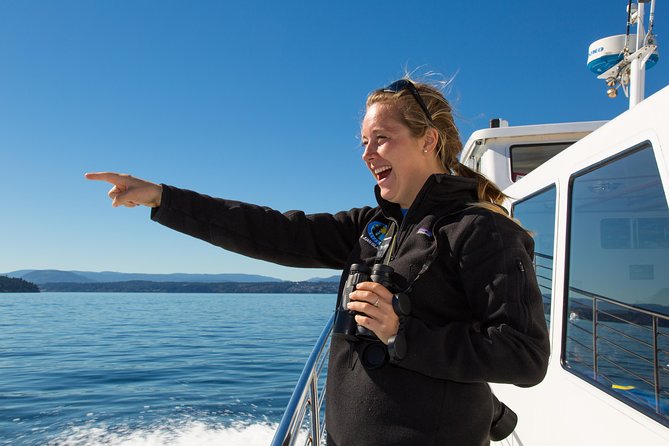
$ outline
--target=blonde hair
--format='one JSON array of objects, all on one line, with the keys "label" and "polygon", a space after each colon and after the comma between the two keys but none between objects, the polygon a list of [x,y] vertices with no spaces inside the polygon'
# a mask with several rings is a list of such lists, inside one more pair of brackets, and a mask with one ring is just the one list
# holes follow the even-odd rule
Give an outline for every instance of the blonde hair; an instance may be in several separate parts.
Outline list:
[{"label": "blonde hair", "polygon": [[439,89],[428,84],[412,81],[407,75],[405,79],[413,84],[429,111],[431,118],[427,116],[408,87],[396,92],[379,89],[369,94],[366,103],[367,109],[374,104],[387,104],[397,112],[401,121],[407,126],[414,137],[422,137],[430,127],[436,129],[438,134],[436,153],[444,169],[454,175],[476,179],[478,184],[477,190],[479,202],[483,207],[500,212],[506,213],[502,205],[507,196],[492,182],[483,175],[471,169],[459,162],[458,156],[462,149],[459,132],[455,124],[451,106]]}]

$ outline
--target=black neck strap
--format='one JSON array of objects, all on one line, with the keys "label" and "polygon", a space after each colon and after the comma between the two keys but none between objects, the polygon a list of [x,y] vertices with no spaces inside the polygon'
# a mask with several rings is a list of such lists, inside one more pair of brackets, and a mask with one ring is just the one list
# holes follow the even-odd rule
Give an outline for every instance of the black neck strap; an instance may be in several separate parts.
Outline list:
[{"label": "black neck strap", "polygon": [[397,226],[395,222],[391,222],[390,228],[384,237],[382,242],[377,251],[375,259],[375,264],[388,264],[392,255],[394,244],[395,234]]}]

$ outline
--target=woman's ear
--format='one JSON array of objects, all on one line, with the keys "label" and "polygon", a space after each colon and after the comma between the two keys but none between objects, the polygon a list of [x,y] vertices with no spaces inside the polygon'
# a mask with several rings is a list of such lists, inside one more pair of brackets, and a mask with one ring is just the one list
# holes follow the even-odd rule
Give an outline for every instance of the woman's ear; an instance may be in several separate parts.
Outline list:
[{"label": "woman's ear", "polygon": [[438,136],[438,132],[435,128],[429,127],[423,136],[423,152],[428,153],[434,151],[437,145],[439,134]]}]

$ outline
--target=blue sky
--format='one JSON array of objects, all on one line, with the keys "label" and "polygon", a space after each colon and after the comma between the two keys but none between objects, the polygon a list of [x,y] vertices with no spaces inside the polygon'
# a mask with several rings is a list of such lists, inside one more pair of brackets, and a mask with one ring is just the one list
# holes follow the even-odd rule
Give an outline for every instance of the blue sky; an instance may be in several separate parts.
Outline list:
[{"label": "blue sky", "polygon": [[[373,203],[373,180],[361,162],[358,135],[366,94],[402,76],[407,69],[419,75],[435,71],[438,80],[455,76],[447,96],[455,107],[463,140],[494,117],[504,117],[513,125],[609,119],[628,108],[623,94],[615,101],[604,96],[605,85],[586,69],[588,44],[602,37],[625,33],[626,1],[556,2],[454,2],[342,1],[338,2],[212,1],[7,1],[0,2],[0,188],[3,202],[0,213],[0,273],[21,269],[47,269],[165,273],[174,272],[263,274],[290,280],[329,276],[334,271],[290,269],[247,259],[169,230],[149,220],[149,209],[113,209],[106,197],[108,186],[83,180],[84,171],[115,170],[213,195],[267,205],[283,211],[332,212]],[[667,85],[669,66],[662,58],[662,45],[659,64],[647,73],[647,95]],[[658,2],[655,28],[661,46],[669,21],[666,4]]]}]

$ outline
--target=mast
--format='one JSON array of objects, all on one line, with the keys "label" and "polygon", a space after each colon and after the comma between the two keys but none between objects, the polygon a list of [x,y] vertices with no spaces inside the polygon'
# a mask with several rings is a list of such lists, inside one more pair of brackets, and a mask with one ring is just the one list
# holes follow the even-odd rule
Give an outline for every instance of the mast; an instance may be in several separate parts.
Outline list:
[{"label": "mast", "polygon": [[[644,99],[645,85],[645,62],[647,58],[636,57],[631,60],[630,73],[629,98],[629,108],[631,109]],[[645,6],[643,1],[639,1],[637,5],[636,18],[637,31],[634,52],[635,55],[644,45],[644,14]]]}]

